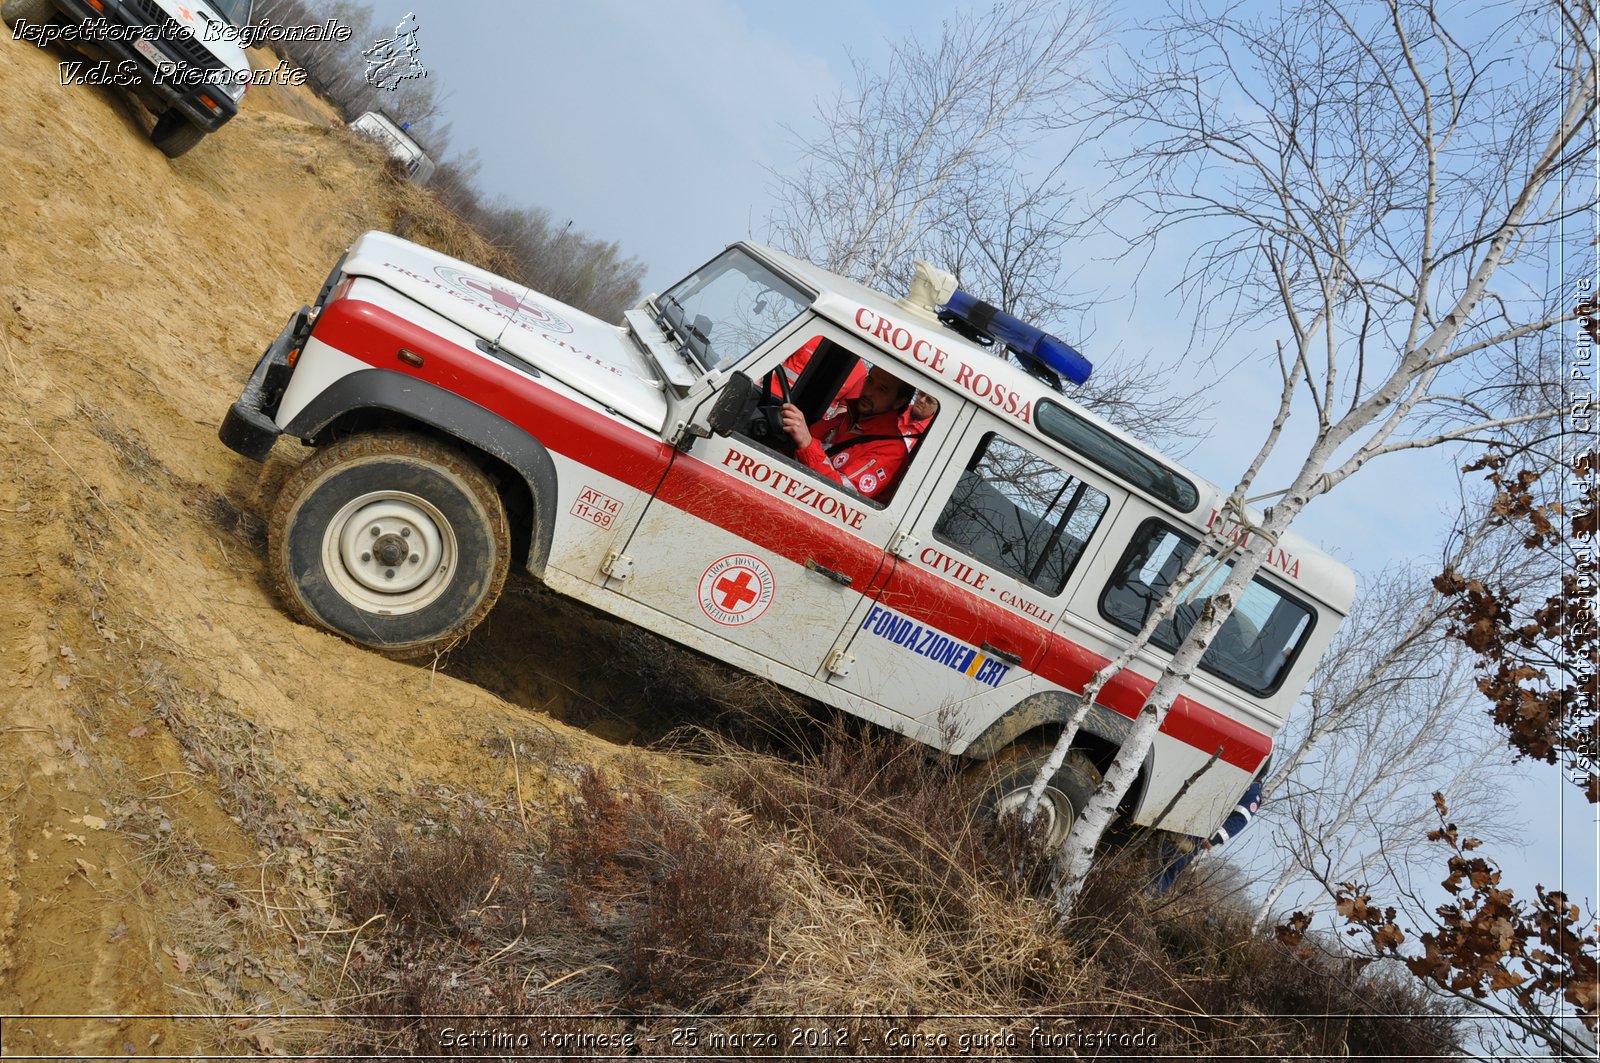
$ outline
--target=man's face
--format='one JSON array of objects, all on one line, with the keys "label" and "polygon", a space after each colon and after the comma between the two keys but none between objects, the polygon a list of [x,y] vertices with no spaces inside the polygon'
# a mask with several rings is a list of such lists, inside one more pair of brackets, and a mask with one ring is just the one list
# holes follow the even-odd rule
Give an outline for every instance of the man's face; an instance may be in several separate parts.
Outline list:
[{"label": "man's face", "polygon": [[861,393],[855,404],[855,415],[858,420],[890,411],[896,408],[901,385],[898,380],[882,369],[873,368],[869,372],[864,382]]},{"label": "man's face", "polygon": [[932,395],[919,391],[914,397],[910,408],[912,417],[919,421],[924,421],[934,416],[939,408],[939,400]]}]

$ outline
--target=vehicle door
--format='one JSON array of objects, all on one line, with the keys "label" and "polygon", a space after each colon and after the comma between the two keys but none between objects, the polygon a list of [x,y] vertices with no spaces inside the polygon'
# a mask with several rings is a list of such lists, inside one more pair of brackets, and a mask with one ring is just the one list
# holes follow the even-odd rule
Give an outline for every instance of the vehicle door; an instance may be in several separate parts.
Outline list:
[{"label": "vehicle door", "polygon": [[944,744],[957,735],[968,739],[1006,708],[1059,680],[1045,664],[1051,636],[1096,536],[1109,527],[1124,496],[1117,487],[993,416],[979,410],[953,447],[950,459],[921,493],[926,502],[911,513],[896,539],[899,556],[875,601],[847,636],[848,671],[829,676],[840,688],[876,699],[905,720],[904,729],[923,740]]},{"label": "vehicle door", "polygon": [[698,439],[676,455],[608,576],[605,586],[667,618],[681,640],[744,667],[803,688],[818,671],[861,603],[881,588],[889,536],[905,521],[912,503],[908,497],[875,502],[808,469],[792,456],[792,445],[775,420],[786,387],[811,424],[837,410],[860,378],[865,351],[857,340],[821,318],[811,316],[743,365],[761,396],[731,435]]}]

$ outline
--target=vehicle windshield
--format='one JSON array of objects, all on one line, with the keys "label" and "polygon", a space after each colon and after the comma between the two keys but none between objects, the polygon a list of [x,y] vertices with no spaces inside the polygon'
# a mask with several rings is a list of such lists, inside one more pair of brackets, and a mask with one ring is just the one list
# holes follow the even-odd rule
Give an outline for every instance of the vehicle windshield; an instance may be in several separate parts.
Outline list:
[{"label": "vehicle windshield", "polygon": [[659,321],[706,370],[739,361],[796,318],[810,304],[811,298],[741,249],[727,251],[658,297]]},{"label": "vehicle windshield", "polygon": [[242,28],[248,24],[251,16],[251,0],[208,0],[211,7],[233,26]]}]

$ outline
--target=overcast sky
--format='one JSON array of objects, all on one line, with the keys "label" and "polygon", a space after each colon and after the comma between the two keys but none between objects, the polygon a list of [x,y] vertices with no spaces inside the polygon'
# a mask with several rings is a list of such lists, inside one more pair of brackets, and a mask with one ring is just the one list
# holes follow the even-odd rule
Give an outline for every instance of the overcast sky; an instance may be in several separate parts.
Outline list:
[{"label": "overcast sky", "polygon": [[[851,60],[881,61],[890,41],[911,35],[936,40],[941,20],[957,9],[953,0],[736,4],[720,0],[642,3],[637,0],[592,0],[588,4],[425,0],[374,0],[377,27],[393,26],[415,11],[421,57],[448,112],[454,150],[477,150],[481,188],[513,205],[542,207],[592,236],[615,241],[646,265],[645,290],[661,290],[733,239],[762,236],[770,207],[770,172],[799,162],[793,130],[813,131],[817,103],[851,84]],[[1457,455],[1440,451],[1382,458],[1308,509],[1294,530],[1350,563],[1368,583],[1392,560],[1437,564],[1454,504]],[[1260,444],[1275,404],[1275,373],[1244,351],[1230,374],[1194,367],[1182,357],[1186,341],[1163,306],[1159,279],[1143,275],[1128,282],[1140,290],[1139,300],[1109,300],[1083,325],[1090,338],[1066,336],[1094,360],[1119,352],[1155,350],[1187,385],[1200,374],[1212,400],[1206,436],[1185,461],[1201,475],[1229,487]],[[1565,851],[1570,892],[1597,900],[1593,814],[1552,771],[1543,771],[1508,800],[1527,806],[1529,864],[1547,885],[1555,881],[1552,854]],[[1531,897],[1530,879],[1518,891]]]}]

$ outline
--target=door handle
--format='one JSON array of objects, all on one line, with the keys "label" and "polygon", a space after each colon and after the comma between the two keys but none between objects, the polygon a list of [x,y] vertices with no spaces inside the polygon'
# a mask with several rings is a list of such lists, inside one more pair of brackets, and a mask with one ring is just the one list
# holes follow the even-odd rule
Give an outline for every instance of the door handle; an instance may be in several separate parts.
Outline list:
[{"label": "door handle", "polygon": [[1012,653],[995,646],[985,640],[980,646],[980,650],[990,656],[1004,661],[1014,666],[1021,666],[1023,658],[1019,655]]},{"label": "door handle", "polygon": [[823,576],[842,586],[849,587],[853,581],[852,577],[824,566],[812,559],[808,559],[805,563],[806,568]]}]

